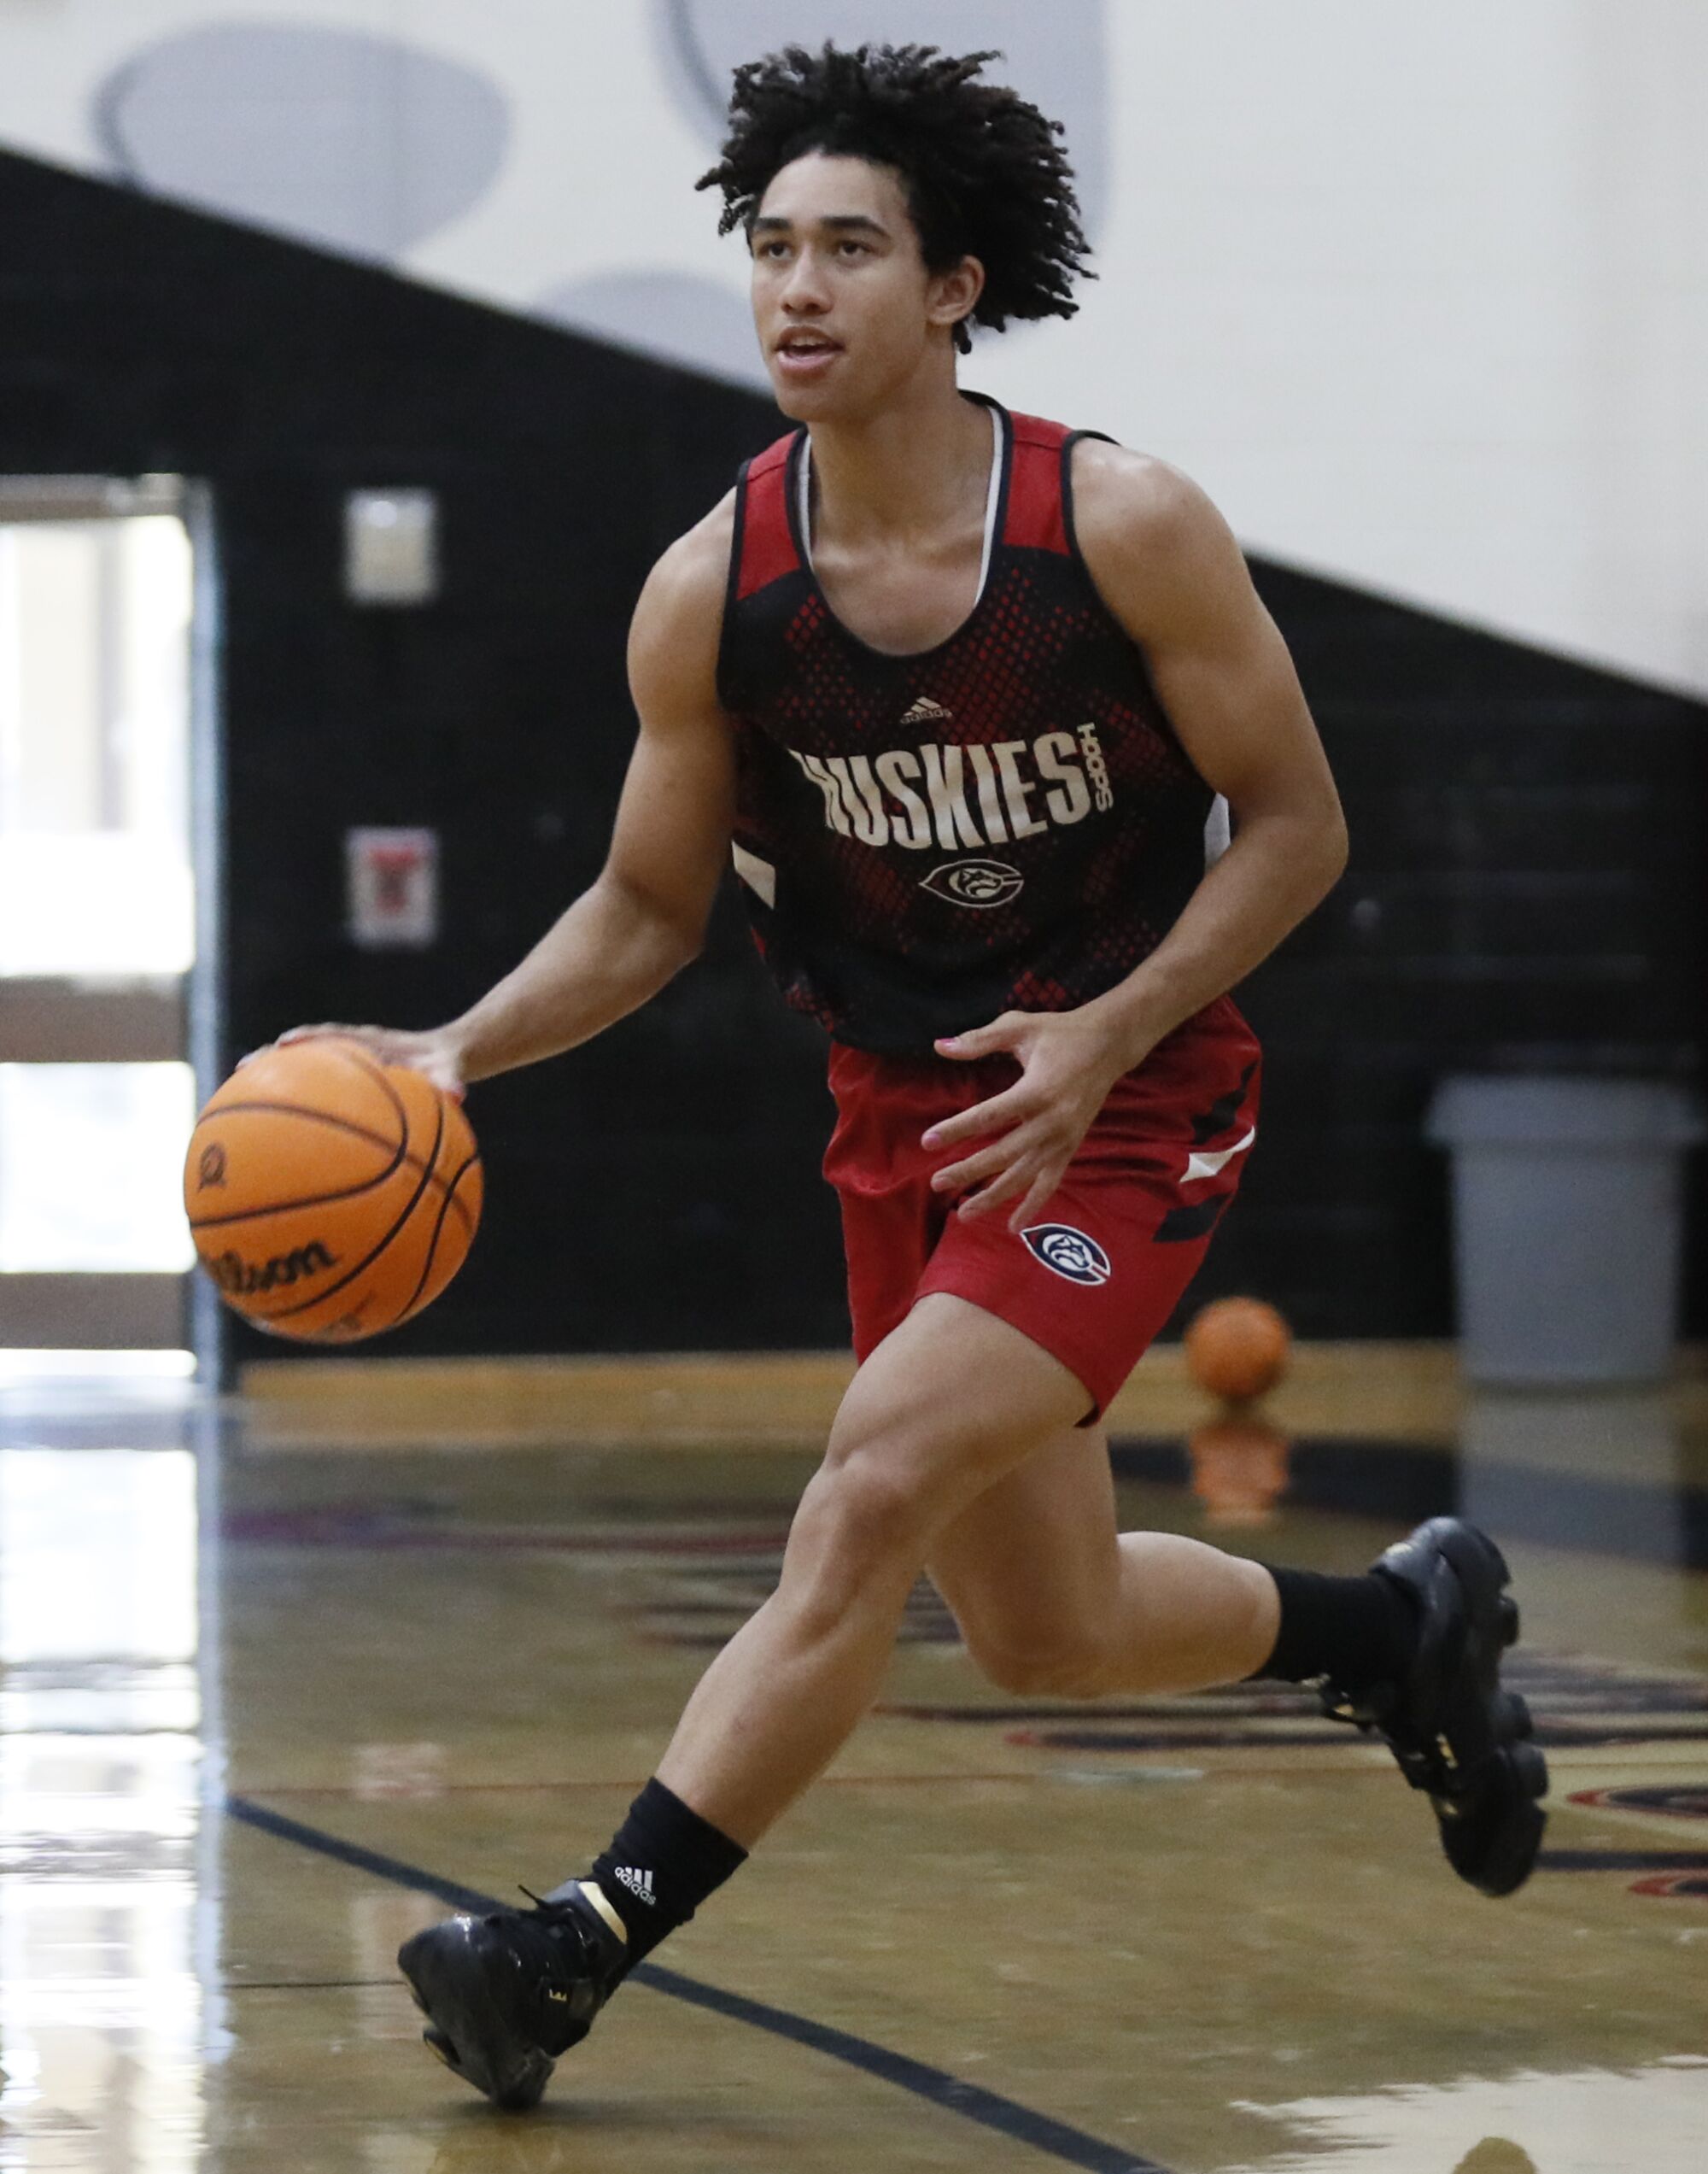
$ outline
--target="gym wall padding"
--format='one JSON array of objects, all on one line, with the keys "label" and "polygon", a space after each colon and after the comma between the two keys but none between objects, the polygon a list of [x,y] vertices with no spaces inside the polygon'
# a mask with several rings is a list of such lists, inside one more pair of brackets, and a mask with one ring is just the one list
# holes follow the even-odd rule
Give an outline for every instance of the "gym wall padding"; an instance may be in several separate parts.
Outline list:
[{"label": "gym wall padding", "polygon": [[[106,183],[0,153],[0,472],[188,474],[210,487],[222,582],[226,1062],[293,1023],[328,1017],[424,1026],[465,1005],[513,964],[599,867],[634,727],[623,683],[623,629],[647,566],[781,425],[768,402],[748,393]],[[1243,1196],[1219,1238],[1200,1290],[1260,1289],[1313,1336],[1441,1335],[1450,1327],[1445,1175],[1420,1126],[1432,1081],[1450,1069],[1586,1069],[1690,1079],[1700,1073],[1708,709],[1327,582],[1260,565],[1258,580],[1291,642],[1343,788],[1353,836],[1353,864],[1336,894],[1242,994],[1268,1047],[1266,1118]],[[846,1337],[834,1204],[816,1170],[830,1116],[819,1034],[775,1000],[726,890],[705,956],[652,1005],[582,1053],[475,1088],[468,1106],[489,1163],[486,1223],[467,1269],[436,1307],[376,1349],[407,1354],[825,1345]],[[444,938],[426,952],[360,952],[343,932],[343,831],[389,823],[442,831]],[[342,495],[353,487],[425,485],[441,497],[444,583],[436,603],[405,611],[353,606],[340,594]],[[1692,1221],[1693,1322],[1708,1321],[1704,1216]],[[291,1348],[234,1324],[233,1355],[279,1357]]]}]

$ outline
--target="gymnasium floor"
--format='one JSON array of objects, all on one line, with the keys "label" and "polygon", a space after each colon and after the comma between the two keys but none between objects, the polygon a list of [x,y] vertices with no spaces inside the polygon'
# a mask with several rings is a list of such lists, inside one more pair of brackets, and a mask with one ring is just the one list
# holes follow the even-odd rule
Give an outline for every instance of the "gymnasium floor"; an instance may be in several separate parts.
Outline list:
[{"label": "gymnasium floor", "polygon": [[618,1998],[533,2117],[499,2117],[428,2058],[390,1956],[401,1938],[456,1901],[555,1883],[600,1844],[648,1767],[700,1665],[767,1589],[808,1455],[783,1445],[831,1385],[810,1369],[748,1398],[741,1374],[636,1387],[632,1368],[503,1398],[421,1389],[347,1409],[325,1386],[214,1406],[177,1388],[0,1392],[0,2169],[319,2169],[373,2174],[599,2174],[1073,2167],[1206,2174],[1697,2174],[1708,2162],[1708,1423],[1699,1388],[1664,1397],[1464,1402],[1442,1374],[1413,1394],[1358,1362],[1277,1402],[1282,1434],[1182,1442],[1193,1411],[1170,1380],[1122,1408],[1121,1496],[1129,1522],[1202,1533],[1273,1559],[1353,1568],[1421,1515],[1455,1506],[1492,1524],[1508,1548],[1526,1616],[1520,1667],[1556,1776],[1547,1865],[1519,1898],[1496,1905],[1459,1886],[1390,1762],[1278,1689],[1087,1708],[1003,1702],[980,1685],[921,1596],[880,1714],[752,1863]]}]

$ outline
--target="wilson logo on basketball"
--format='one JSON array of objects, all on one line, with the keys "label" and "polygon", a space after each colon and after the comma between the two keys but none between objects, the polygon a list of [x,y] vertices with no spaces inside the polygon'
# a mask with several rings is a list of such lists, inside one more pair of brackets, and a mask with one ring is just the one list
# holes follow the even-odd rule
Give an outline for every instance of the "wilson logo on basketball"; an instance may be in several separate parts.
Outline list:
[{"label": "wilson logo on basketball", "polygon": [[1099,1286],[1109,1280],[1113,1267],[1104,1250],[1092,1239],[1073,1227],[1052,1223],[1027,1228],[1021,1234],[1028,1249],[1047,1269],[1069,1280],[1083,1286]]},{"label": "wilson logo on basketball", "polygon": [[201,1255],[201,1263],[223,1293],[248,1297],[288,1286],[338,1265],[337,1260],[322,1243],[314,1240],[284,1255],[273,1257],[264,1263],[246,1262],[232,1250],[216,1257]]},{"label": "wilson logo on basketball", "polygon": [[1003,905],[1018,895],[1025,882],[1020,872],[1005,864],[983,859],[970,859],[939,867],[921,881],[920,888],[958,905],[983,910]]},{"label": "wilson logo on basketball", "polygon": [[225,1150],[222,1145],[214,1143],[204,1149],[200,1156],[198,1169],[198,1189],[222,1187],[226,1183],[227,1165]]}]

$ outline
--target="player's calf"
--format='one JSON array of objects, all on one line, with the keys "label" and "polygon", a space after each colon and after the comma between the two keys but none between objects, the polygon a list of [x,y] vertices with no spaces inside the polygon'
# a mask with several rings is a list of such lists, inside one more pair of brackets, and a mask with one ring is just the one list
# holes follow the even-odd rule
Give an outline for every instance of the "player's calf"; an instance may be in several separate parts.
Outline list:
[{"label": "player's calf", "polygon": [[1092,1633],[1079,1637],[1013,1644],[965,1634],[968,1656],[992,1686],[1011,1696],[1091,1700],[1122,1687],[1116,1679],[1115,1659],[1107,1638]]}]

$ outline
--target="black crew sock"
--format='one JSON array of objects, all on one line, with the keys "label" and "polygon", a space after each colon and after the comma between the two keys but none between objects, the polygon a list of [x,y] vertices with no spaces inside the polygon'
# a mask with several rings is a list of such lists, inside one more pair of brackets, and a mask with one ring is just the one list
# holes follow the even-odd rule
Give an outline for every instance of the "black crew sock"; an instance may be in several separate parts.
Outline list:
[{"label": "black crew sock", "polygon": [[698,1814],[655,1778],[646,1782],[606,1849],[599,1855],[588,1875],[622,1919],[628,1937],[624,1972],[692,1916],[699,1905],[745,1861],[748,1853]]},{"label": "black crew sock", "polygon": [[1356,1696],[1378,1684],[1402,1681],[1418,1648],[1418,1617],[1416,1604],[1391,1579],[1371,1573],[1338,1576],[1266,1566],[1275,1580],[1280,1597],[1280,1628],[1274,1650],[1255,1678],[1301,1683],[1326,1675],[1337,1689]]}]

